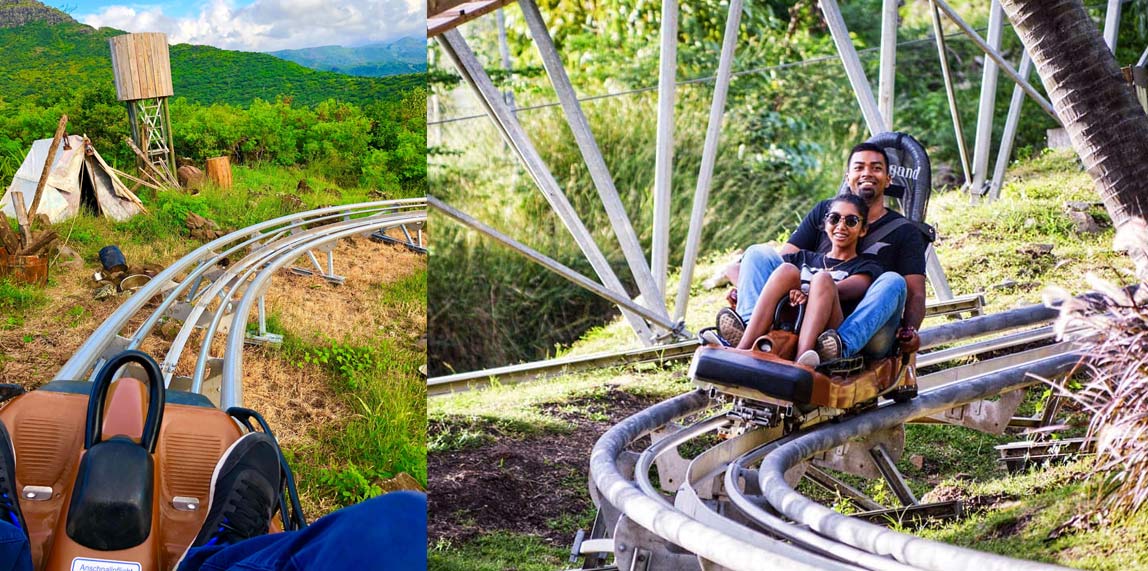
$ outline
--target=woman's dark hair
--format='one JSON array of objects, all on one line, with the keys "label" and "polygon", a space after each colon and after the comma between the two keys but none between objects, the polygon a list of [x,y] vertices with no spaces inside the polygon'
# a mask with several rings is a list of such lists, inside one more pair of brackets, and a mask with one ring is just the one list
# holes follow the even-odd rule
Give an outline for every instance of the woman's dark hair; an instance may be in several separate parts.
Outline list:
[{"label": "woman's dark hair", "polygon": [[869,211],[869,206],[863,198],[853,194],[840,194],[833,198],[830,205],[841,202],[845,202],[855,206],[861,219],[861,229],[867,228],[868,224],[867,218]]}]

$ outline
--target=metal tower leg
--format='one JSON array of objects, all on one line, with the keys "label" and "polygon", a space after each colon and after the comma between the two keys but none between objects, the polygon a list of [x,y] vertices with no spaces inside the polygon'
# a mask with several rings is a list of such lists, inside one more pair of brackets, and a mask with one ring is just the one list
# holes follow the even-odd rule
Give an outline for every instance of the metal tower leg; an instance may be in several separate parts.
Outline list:
[{"label": "metal tower leg", "polygon": [[[1000,145],[993,175],[990,185],[988,198],[990,202],[998,199],[1014,142],[1020,114],[1024,99],[1024,94],[1019,86],[1014,86],[1010,107]],[[1032,62],[1028,52],[1024,50],[1018,72],[1025,81],[1029,76],[1032,66]]]},{"label": "metal tower leg", "polygon": [[666,313],[664,298],[655,283],[642,248],[591,130],[557,50],[536,5],[533,0],[519,0],[519,5],[563,109],[567,120],[607,214],[636,283],[646,305],[657,312]]},{"label": "metal tower leg", "polygon": [[702,228],[707,204],[725,107],[735,46],[736,46],[743,0],[731,0],[730,2],[717,74],[702,157],[702,161],[696,186],[678,293],[675,305],[674,321],[680,321],[684,319],[688,303],[690,287],[700,244]]},{"label": "metal tower leg", "polygon": [[[483,68],[461,35],[457,30],[450,30],[437,37],[443,49],[449,56],[462,76],[480,97],[488,113],[495,122],[509,145],[514,149],[546,199],[569,230],[607,289],[628,298],[625,289],[568,200],[522,128],[505,103]],[[644,345],[652,344],[650,327],[637,314],[623,308],[622,312]]]},{"label": "metal tower leg", "polygon": [[884,121],[884,125],[891,131],[893,127],[895,92],[895,68],[898,19],[898,0],[884,0],[883,6],[880,69],[879,79],[878,98],[879,112]]},{"label": "metal tower leg", "polygon": [[[970,196],[974,199],[984,194],[992,136],[992,130],[998,73],[998,67],[992,59],[986,58],[984,63],[972,168],[973,170],[972,179],[969,189]],[[999,0],[992,0],[989,13],[988,44],[994,50],[999,50],[1001,39],[1004,16]]]},{"label": "metal tower leg", "polygon": [[880,113],[870,85],[861,65],[859,57],[850,37],[836,0],[822,0],[820,4],[823,14],[843,63],[851,85],[857,98],[867,126],[872,136],[889,130],[887,125]]},{"label": "metal tower leg", "polygon": [[674,110],[676,95],[676,51],[679,9],[677,0],[662,0],[662,10],[658,97],[658,106],[653,211],[653,229],[651,253],[651,269],[658,289],[664,297],[668,291],[667,284],[671,206],[674,120]]}]

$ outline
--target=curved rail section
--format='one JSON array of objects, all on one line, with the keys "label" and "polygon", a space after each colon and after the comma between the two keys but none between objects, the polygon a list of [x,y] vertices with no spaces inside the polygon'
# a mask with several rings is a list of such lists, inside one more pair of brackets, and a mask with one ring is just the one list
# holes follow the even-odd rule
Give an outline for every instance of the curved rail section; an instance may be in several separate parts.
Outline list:
[{"label": "curved rail section", "polygon": [[[1049,377],[1066,372],[1080,359],[1067,345],[1056,344],[1027,353],[1020,362],[1010,361],[1003,367],[927,387],[917,398],[902,404],[887,403],[875,409],[783,435],[781,427],[739,427],[736,420],[717,408],[713,393],[699,390],[660,403],[620,422],[599,439],[591,454],[591,494],[600,511],[596,535],[613,538],[587,540],[578,548],[581,554],[613,551],[618,569],[711,570],[841,569],[958,571],[973,568],[984,571],[1064,569],[1057,566],[1009,558],[919,538],[840,514],[803,496],[792,487],[808,468],[810,460],[847,450],[852,443],[903,440],[903,423],[937,416],[997,397],[999,402],[1019,402],[1020,389],[1038,382],[1034,375]],[[1012,327],[1045,323],[1056,310],[1034,307],[948,324],[921,333],[923,343],[933,347]],[[677,453],[679,446],[721,432],[728,436],[687,462]],[[708,410],[712,415],[680,428],[679,419],[703,417]],[[656,465],[660,486],[651,481],[651,469]],[[988,427],[1004,429],[999,420]]]},{"label": "curved rail section", "polygon": [[[223,409],[242,405],[242,366],[243,344],[253,338],[245,331],[252,309],[257,309],[261,334],[255,340],[266,341],[263,297],[275,273],[305,255],[313,261],[321,276],[338,284],[343,280],[334,274],[333,245],[342,238],[358,235],[383,236],[388,229],[400,229],[404,238],[390,238],[386,241],[401,244],[415,251],[425,252],[421,230],[426,222],[426,199],[406,199],[336,206],[285,216],[242,229],[203,245],[165,269],[122,304],[104,323],[100,325],[56,374],[57,381],[85,378],[116,352],[138,348],[164,319],[183,322],[161,363],[166,386],[203,393]],[[190,377],[175,377],[176,367],[193,337],[198,344],[193,373]],[[226,334],[223,358],[211,357],[213,341],[221,332]],[[326,252],[328,264],[325,270],[318,262],[313,251]],[[147,306],[154,298],[160,301],[154,308]],[[133,323],[141,323],[132,332],[127,332]],[[416,230],[417,242],[410,231]]]}]

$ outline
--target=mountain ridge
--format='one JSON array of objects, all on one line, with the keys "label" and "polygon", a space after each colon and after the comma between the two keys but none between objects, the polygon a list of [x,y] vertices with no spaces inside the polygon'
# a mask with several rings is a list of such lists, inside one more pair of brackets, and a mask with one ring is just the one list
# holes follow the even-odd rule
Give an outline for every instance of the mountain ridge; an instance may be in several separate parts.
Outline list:
[{"label": "mountain ridge", "polygon": [[426,71],[426,39],[412,36],[405,36],[389,42],[378,42],[355,47],[337,46],[320,46],[298,49],[278,50],[266,53],[273,56],[302,65],[311,69],[336,72],[348,75],[372,77],[383,77],[396,74],[415,73],[422,73]]}]

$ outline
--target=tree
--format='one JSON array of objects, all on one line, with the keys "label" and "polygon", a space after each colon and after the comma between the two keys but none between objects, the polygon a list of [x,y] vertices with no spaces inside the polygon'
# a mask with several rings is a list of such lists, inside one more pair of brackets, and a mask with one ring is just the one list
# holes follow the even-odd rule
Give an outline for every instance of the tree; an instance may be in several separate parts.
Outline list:
[{"label": "tree", "polygon": [[[1054,105],[1086,170],[1095,182],[1099,194],[1117,229],[1130,224],[1142,224],[1148,207],[1148,125],[1148,117],[1138,103],[1132,90],[1123,80],[1117,62],[1079,0],[1002,0],[1002,6],[1032,58]],[[1145,243],[1129,250],[1141,279],[1148,280],[1148,254]]]}]

